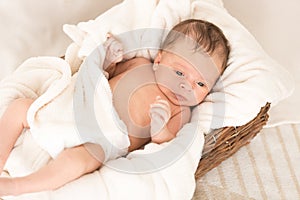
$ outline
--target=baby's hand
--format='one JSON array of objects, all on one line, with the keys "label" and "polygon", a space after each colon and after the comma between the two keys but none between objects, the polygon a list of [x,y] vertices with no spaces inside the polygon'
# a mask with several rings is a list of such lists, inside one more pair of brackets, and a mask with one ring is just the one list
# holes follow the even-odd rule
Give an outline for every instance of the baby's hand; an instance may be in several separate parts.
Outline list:
[{"label": "baby's hand", "polygon": [[112,34],[108,33],[107,34],[107,39],[104,43],[103,45],[106,50],[106,54],[105,59],[103,66],[103,69],[106,70],[111,64],[115,64],[123,60],[123,46]]},{"label": "baby's hand", "polygon": [[153,104],[150,105],[150,115],[151,121],[150,126],[150,132],[152,137],[159,133],[165,126],[168,122],[171,116],[170,106],[168,102],[165,100],[163,100],[159,95],[158,97],[157,95],[156,100]]}]

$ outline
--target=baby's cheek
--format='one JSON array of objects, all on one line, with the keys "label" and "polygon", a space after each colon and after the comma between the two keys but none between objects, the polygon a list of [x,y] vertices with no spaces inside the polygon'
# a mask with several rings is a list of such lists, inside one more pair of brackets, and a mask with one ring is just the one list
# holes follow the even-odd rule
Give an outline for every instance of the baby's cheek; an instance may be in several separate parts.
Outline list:
[{"label": "baby's cheek", "polygon": [[195,92],[197,93],[195,95],[198,102],[199,103],[200,103],[204,100],[208,93],[208,92],[202,90],[202,91]]}]

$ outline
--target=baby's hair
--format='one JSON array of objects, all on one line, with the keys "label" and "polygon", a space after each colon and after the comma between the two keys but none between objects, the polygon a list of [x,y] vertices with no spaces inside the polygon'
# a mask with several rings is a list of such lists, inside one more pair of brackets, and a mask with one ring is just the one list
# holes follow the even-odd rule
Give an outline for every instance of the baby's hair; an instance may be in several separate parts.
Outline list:
[{"label": "baby's hair", "polygon": [[227,67],[227,63],[230,51],[230,47],[228,41],[224,35],[221,29],[215,25],[209,22],[203,20],[195,19],[190,19],[183,21],[176,25],[172,29],[167,36],[160,49],[165,49],[175,43],[179,36],[178,32],[183,34],[189,37],[195,41],[195,45],[194,50],[199,52],[199,50],[204,51],[210,55],[218,54],[223,59],[222,66],[222,74],[226,67]]}]

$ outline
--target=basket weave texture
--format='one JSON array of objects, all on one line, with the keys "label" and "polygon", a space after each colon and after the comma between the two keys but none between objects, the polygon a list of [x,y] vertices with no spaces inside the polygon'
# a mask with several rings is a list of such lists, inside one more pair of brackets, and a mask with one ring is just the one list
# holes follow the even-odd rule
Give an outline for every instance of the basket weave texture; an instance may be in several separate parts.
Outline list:
[{"label": "basket weave texture", "polygon": [[209,134],[205,135],[205,142],[203,150],[202,157],[199,163],[197,170],[195,174],[195,178],[198,179],[204,175],[209,171],[219,165],[220,163],[228,158],[236,152],[243,146],[249,143],[260,131],[267,122],[269,117],[268,112],[271,103],[267,103],[264,107],[262,107],[260,111],[256,117],[252,120],[246,124],[238,127],[227,127],[215,130],[210,132]]}]

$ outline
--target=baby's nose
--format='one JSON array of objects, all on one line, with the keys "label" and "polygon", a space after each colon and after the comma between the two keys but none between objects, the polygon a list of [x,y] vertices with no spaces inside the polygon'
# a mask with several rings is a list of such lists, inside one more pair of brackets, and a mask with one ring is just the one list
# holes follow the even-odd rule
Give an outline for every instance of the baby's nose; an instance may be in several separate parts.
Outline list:
[{"label": "baby's nose", "polygon": [[180,83],[180,85],[179,85],[181,89],[187,90],[188,92],[192,91],[192,89],[190,85],[186,83]]}]

